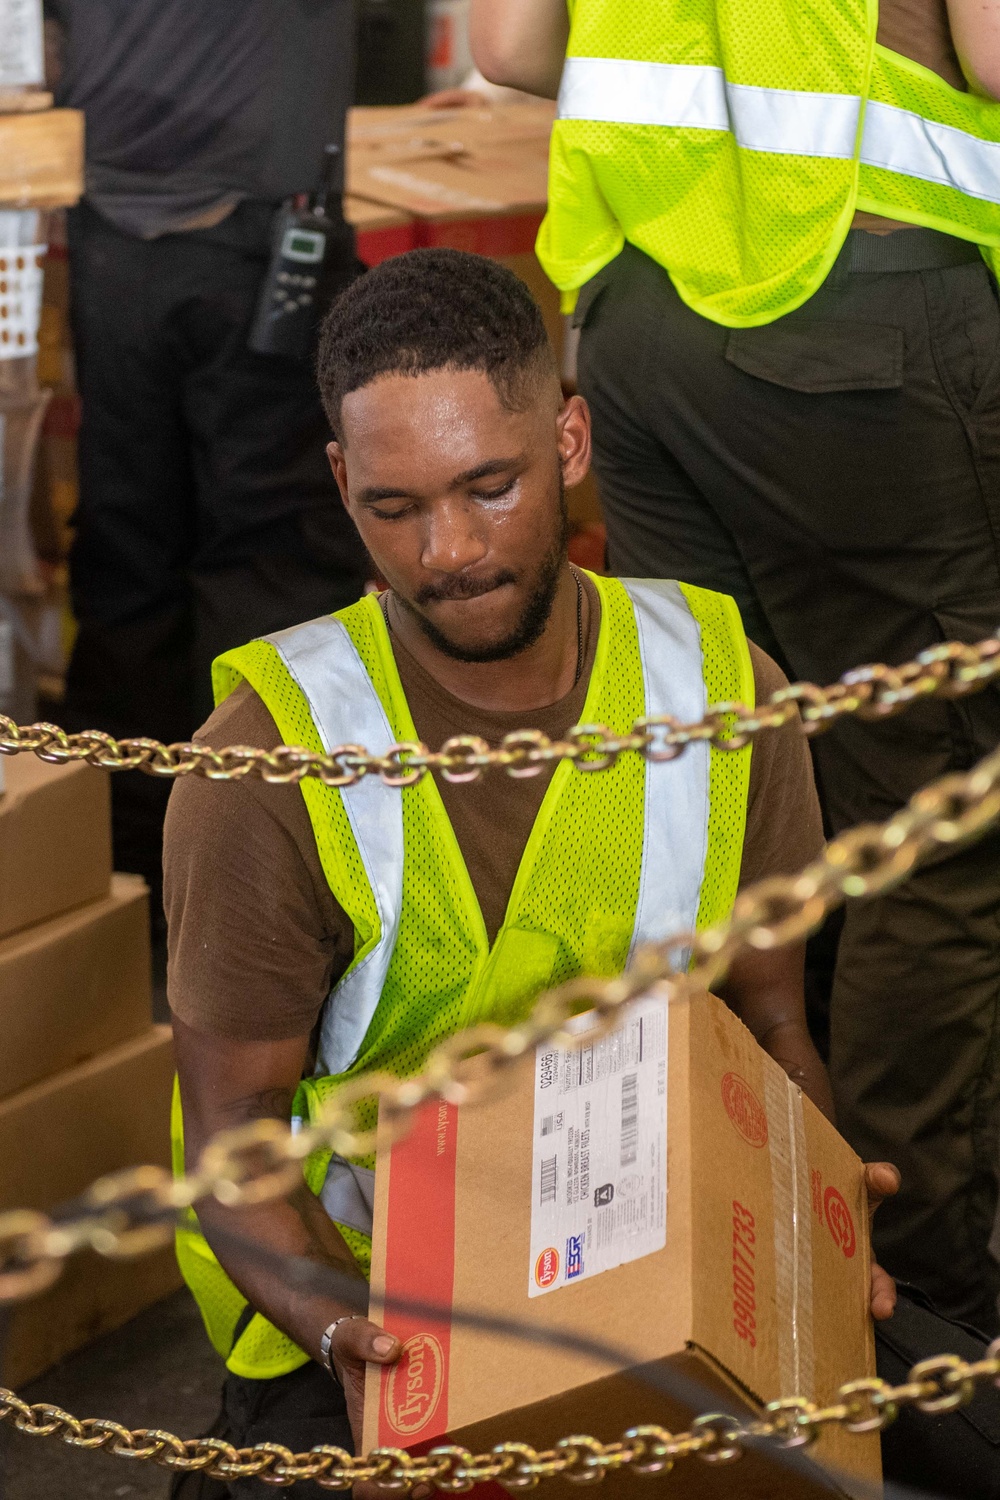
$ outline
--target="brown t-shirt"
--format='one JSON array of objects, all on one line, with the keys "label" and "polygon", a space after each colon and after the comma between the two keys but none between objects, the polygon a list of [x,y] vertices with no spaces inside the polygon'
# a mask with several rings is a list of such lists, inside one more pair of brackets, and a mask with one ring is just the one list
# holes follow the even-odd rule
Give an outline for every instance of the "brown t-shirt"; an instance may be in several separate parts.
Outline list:
[{"label": "brown t-shirt", "polygon": [[[952,41],[945,0],[880,0],[877,39],[879,43],[923,65],[944,78],[947,83],[960,90],[967,88]],[[859,210],[854,217],[854,227],[876,232],[883,232],[914,226]]]},{"label": "brown t-shirt", "polygon": [[[191,776],[177,783],[170,798],[165,831],[164,897],[169,926],[168,997],[174,1013],[197,1030],[242,1040],[280,1040],[310,1034],[333,983],[341,976],[354,955],[354,929],[326,883],[300,788],[266,784],[256,779],[214,784]],[[816,855],[822,844],[821,820],[807,744],[796,726],[761,736],[753,749],[741,884],[797,869]],[[549,777],[517,779],[489,771],[474,783],[437,782],[481,908],[491,942],[502,924],[517,869]],[[530,724],[556,739],[580,721],[597,641],[600,607],[596,589],[585,579],[590,608],[583,669],[577,685],[559,703],[529,712],[492,712],[468,706],[444,690],[393,636],[394,654],[418,735],[432,747],[458,733],[471,733],[495,744],[507,733]],[[257,694],[245,682],[214,712],[196,738],[214,747],[244,743],[270,748],[281,742],[275,722]],[[783,685],[786,679],[772,660],[750,645],[758,702]]]}]

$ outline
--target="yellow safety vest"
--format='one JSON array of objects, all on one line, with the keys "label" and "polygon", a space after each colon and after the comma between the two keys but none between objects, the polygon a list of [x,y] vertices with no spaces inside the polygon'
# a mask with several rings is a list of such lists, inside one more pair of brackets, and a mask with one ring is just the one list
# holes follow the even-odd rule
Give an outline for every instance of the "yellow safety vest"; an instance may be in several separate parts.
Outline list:
[{"label": "yellow safety vest", "polygon": [[631,242],[666,269],[683,301],[709,319],[733,327],[767,324],[805,302],[828,276],[858,208],[977,242],[995,273],[1000,243],[1000,103],[954,89],[922,65],[876,43],[877,0],[569,0],[571,30],[550,154],[549,211],[538,237],[538,256],[571,310],[577,290]]},{"label": "yellow safety vest", "polygon": [[[723,753],[700,745],[662,766],[628,755],[600,774],[584,774],[563,761],[551,779],[520,864],[502,928],[491,946],[465,864],[433,777],[399,790],[372,778],[342,792],[311,777],[301,783],[325,877],[356,930],[355,960],[327,998],[320,1022],[316,1076],[303,1080],[294,1114],[312,1120],[343,1079],[379,1068],[403,1077],[417,1072],[437,1042],[481,1020],[510,1025],[526,1017],[540,989],[587,971],[608,977],[621,971],[633,946],[725,917],[737,892],[745,823],[750,749]],[[670,713],[685,722],[701,717],[707,702],[754,701],[753,673],[738,610],[730,598],[684,584],[592,578],[601,600],[601,626],[582,719],[625,734],[645,713]],[[259,693],[285,742],[320,750],[356,742],[380,753],[416,735],[379,603],[370,596],[350,608],[225,654],[215,665],[216,696],[220,702],[244,679]],[[267,1379],[304,1364],[307,1355],[262,1316],[243,1317],[247,1304],[214,1257],[192,1215],[177,1235],[178,1258],[213,1343],[235,1374]],[[371,1239],[350,1206],[373,1159],[352,1165],[323,1151],[307,1159],[305,1174],[367,1272]],[[179,1103],[174,1103],[175,1168],[185,1165]]]}]

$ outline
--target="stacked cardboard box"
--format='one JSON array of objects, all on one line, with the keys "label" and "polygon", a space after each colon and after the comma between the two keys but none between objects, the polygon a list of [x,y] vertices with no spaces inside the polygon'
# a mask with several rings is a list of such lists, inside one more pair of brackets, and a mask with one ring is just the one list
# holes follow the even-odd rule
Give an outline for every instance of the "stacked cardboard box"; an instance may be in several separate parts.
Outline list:
[{"label": "stacked cardboard box", "polygon": [[[106,774],[79,763],[55,767],[25,754],[0,763],[0,1048],[0,1211],[23,1207],[48,1212],[77,1197],[97,1178],[141,1162],[169,1163],[169,1116],[172,1063],[169,1029],[152,1025],[147,887],[139,877],[111,873],[109,797]],[[0,1376],[7,1385],[23,1384],[63,1356],[124,1321],[180,1284],[171,1248],[133,1262],[112,1262],[93,1255],[77,1256],[51,1290],[15,1308],[9,1320]]]}]

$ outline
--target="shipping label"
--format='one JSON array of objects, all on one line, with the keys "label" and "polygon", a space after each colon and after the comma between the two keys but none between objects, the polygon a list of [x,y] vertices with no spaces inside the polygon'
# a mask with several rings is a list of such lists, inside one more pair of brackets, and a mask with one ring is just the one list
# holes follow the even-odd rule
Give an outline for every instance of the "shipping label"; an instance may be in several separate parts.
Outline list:
[{"label": "shipping label", "polygon": [[570,1025],[585,1034],[582,1044],[572,1052],[541,1045],[536,1052],[535,1075],[532,1198],[528,1294],[535,1297],[662,1249],[666,1242],[667,1140],[667,1001],[646,998],[632,1005],[622,1025],[589,1044],[585,1031],[595,1028],[593,1015],[578,1016]]}]

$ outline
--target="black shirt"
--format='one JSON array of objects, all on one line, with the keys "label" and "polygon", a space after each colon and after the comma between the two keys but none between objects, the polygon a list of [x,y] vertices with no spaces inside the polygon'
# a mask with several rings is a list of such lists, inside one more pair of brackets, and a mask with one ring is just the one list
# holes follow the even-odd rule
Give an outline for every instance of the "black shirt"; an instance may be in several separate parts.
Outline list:
[{"label": "black shirt", "polygon": [[320,186],[325,143],[344,140],[344,121],[353,83],[354,0],[46,0],[46,14],[61,24],[65,37],[57,103],[85,111],[88,202],[123,229],[147,238],[213,221],[247,197],[273,203]]}]

